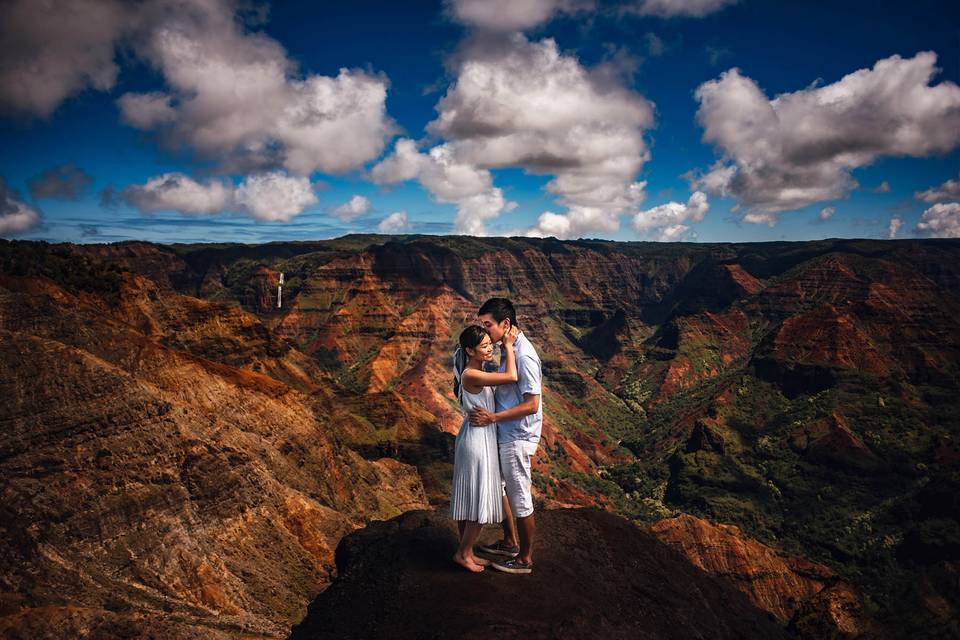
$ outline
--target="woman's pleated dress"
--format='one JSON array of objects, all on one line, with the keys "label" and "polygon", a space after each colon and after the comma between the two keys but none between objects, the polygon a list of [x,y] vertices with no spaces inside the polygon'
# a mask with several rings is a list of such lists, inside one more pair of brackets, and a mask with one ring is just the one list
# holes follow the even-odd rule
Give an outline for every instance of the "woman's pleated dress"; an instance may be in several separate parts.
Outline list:
[{"label": "woman's pleated dress", "polygon": [[461,387],[460,398],[464,413],[464,420],[455,441],[454,467],[450,507],[451,516],[455,520],[475,521],[484,524],[502,523],[503,518],[501,481],[495,424],[475,428],[469,424],[469,412],[477,406],[495,412],[493,387],[484,387],[482,392],[474,394]]}]

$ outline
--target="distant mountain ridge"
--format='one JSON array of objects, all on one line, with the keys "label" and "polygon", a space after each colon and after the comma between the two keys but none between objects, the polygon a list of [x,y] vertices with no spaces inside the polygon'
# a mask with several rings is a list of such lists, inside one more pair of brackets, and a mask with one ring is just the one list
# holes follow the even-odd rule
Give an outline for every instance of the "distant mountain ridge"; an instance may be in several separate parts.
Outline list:
[{"label": "distant mountain ridge", "polygon": [[[311,500],[356,522],[416,504],[442,506],[449,479],[452,436],[459,426],[459,412],[450,389],[449,354],[456,335],[489,295],[508,296],[518,305],[521,326],[541,352],[546,380],[544,437],[535,468],[538,499],[547,506],[599,506],[648,524],[682,513],[733,525],[765,545],[827,564],[858,590],[864,610],[889,632],[949,633],[957,622],[955,580],[960,538],[956,501],[938,505],[928,497],[957,489],[960,428],[960,240],[828,240],[796,243],[672,244],[510,238],[347,236],[336,240],[258,245],[158,245],[138,241],[105,245],[57,245],[0,241],[0,330],[16,345],[51,339],[128,368],[140,343],[195,362],[252,394],[296,392],[342,452],[323,469],[390,468],[391,482],[411,482],[392,507],[348,506],[331,497]],[[22,440],[6,437],[3,482],[18,488],[23,473]],[[42,411],[37,398],[25,396],[17,410],[0,417],[25,430]],[[3,360],[18,397],[24,394],[15,352],[7,349]],[[52,511],[10,513],[14,520],[52,518]],[[63,434],[53,430],[42,443],[56,452]],[[279,273],[285,275],[283,308],[275,308]],[[84,328],[93,317],[102,318],[99,334]],[[39,309],[28,322],[17,314],[24,308]],[[69,381],[82,370],[64,370],[56,374]],[[379,490],[354,484],[358,497]],[[84,462],[73,473],[87,474]]]}]

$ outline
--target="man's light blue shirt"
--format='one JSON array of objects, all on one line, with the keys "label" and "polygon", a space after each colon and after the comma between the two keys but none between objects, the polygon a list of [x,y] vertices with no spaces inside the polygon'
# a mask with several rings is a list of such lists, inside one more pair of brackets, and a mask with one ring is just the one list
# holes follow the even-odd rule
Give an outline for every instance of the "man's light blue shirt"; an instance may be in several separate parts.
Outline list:
[{"label": "man's light blue shirt", "polygon": [[[514,345],[514,351],[519,381],[515,383],[495,386],[495,408],[497,412],[512,408],[523,402],[525,393],[541,395],[540,402],[536,413],[518,419],[497,422],[497,432],[498,444],[522,440],[538,443],[541,437],[542,423],[542,372],[540,358],[530,341],[520,332]],[[501,350],[500,372],[505,372],[506,362]]]}]

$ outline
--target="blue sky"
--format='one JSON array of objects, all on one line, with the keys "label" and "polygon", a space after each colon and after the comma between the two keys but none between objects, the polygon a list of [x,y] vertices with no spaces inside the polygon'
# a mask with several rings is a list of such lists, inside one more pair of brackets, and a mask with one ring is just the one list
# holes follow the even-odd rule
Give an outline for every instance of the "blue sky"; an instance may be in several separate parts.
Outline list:
[{"label": "blue sky", "polygon": [[[109,0],[87,0],[40,9],[26,1],[4,6],[0,40],[5,60],[0,69],[0,237],[95,243],[137,239],[161,242],[307,240],[360,232],[518,234],[721,242],[854,237],[957,235],[960,224],[960,8],[944,2],[775,2],[715,0],[637,0],[633,2],[513,1],[511,13],[488,1],[326,4],[285,2],[239,9],[227,0],[154,0],[140,16]],[[270,102],[249,91],[230,101],[231,83],[257,85],[260,72]],[[62,26],[78,19],[102,25],[64,39]],[[356,210],[335,215],[333,210],[358,196]],[[202,48],[195,60],[182,53],[195,44]],[[320,119],[330,125],[322,132],[309,128]],[[397,140],[413,141],[407,156]],[[125,104],[123,96],[147,96]]]}]

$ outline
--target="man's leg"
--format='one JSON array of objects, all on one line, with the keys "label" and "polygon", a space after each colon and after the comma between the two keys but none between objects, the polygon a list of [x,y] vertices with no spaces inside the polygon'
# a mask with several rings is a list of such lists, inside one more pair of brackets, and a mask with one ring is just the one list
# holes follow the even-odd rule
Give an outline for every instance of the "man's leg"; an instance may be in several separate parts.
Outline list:
[{"label": "man's leg", "polygon": [[511,510],[516,519],[520,553],[515,560],[494,563],[493,568],[512,573],[530,573],[532,566],[532,557],[535,523],[533,516],[531,456],[536,452],[537,444],[522,441],[502,444],[500,452],[501,466],[506,492],[509,499]]},{"label": "man's leg", "polygon": [[532,563],[533,546],[535,527],[535,519],[532,512],[528,517],[517,518],[519,533],[519,543],[520,551],[518,559],[526,563]]},{"label": "man's leg", "polygon": [[533,443],[522,441],[519,453],[521,464],[521,484],[524,489],[522,505],[518,505],[517,516],[520,552],[518,559],[525,563],[532,563],[535,524],[532,495],[532,458],[536,453],[538,445]]},{"label": "man's leg", "polygon": [[503,488],[502,505],[504,517],[501,523],[503,531],[503,536],[501,541],[490,545],[482,545],[478,548],[485,553],[503,556],[514,557],[518,554],[519,550],[517,530],[515,520],[513,516],[509,500]]},{"label": "man's leg", "polygon": [[516,547],[518,544],[517,528],[510,505],[508,497],[505,494],[502,498],[503,506],[504,519],[502,523],[503,535],[503,545],[509,547]]}]

